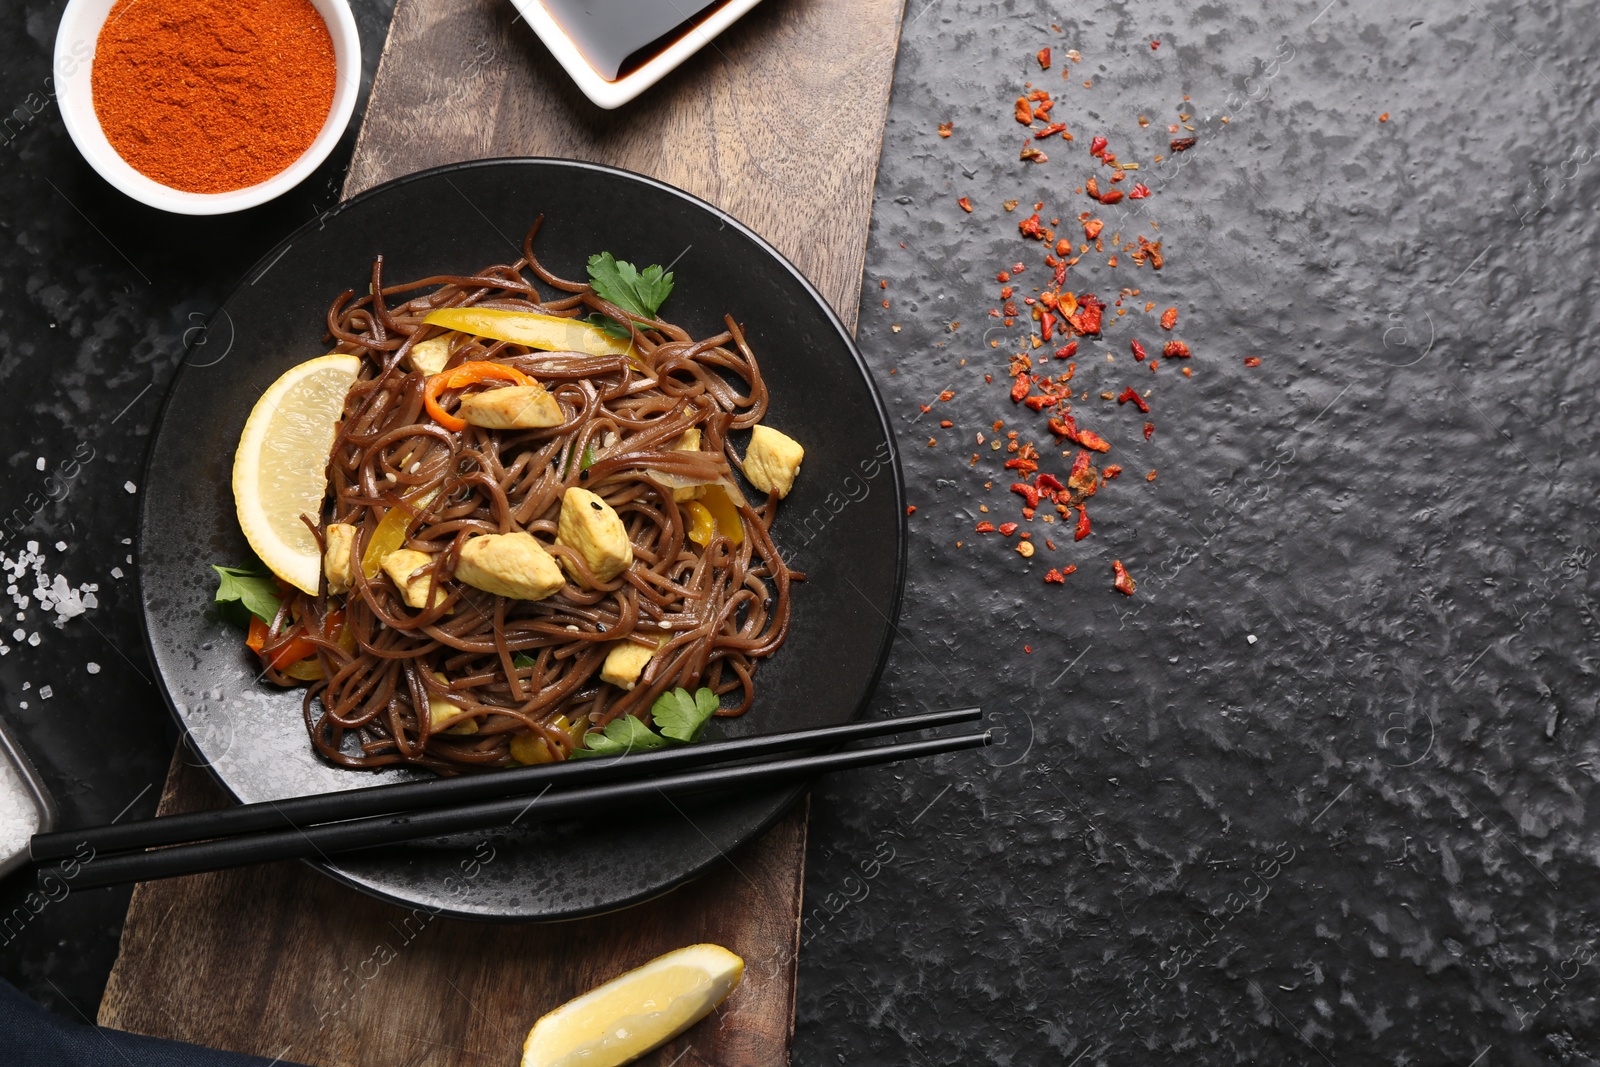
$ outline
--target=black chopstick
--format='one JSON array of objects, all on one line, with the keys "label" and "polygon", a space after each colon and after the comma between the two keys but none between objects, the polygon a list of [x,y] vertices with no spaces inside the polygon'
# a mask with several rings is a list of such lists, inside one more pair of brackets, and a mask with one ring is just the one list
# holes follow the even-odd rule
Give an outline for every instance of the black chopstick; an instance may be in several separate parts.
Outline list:
[{"label": "black chopstick", "polygon": [[366,848],[457,833],[508,828],[518,823],[597,813],[653,799],[757,785],[773,785],[830,772],[946,753],[990,744],[991,734],[984,732],[712,769],[498,799],[470,804],[308,826],[131,853],[99,855],[83,863],[73,882],[74,888],[88,888],[186,875],[286,859],[322,858]]},{"label": "black chopstick", "polygon": [[740,759],[751,759],[803,748],[823,748],[858,740],[955,724],[980,718],[981,708],[966,708],[632,754],[624,758],[588,758],[451,779],[437,779],[367,787],[116,824],[34,835],[29,846],[35,863],[81,855],[85,845],[98,854],[213,839],[234,835],[531,794],[546,788],[597,784]]}]

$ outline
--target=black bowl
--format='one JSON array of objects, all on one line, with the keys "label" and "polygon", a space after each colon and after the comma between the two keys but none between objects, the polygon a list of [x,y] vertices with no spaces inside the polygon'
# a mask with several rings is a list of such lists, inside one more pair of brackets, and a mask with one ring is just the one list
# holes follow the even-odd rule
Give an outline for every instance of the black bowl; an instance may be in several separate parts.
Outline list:
[{"label": "black bowl", "polygon": [[[757,702],[743,718],[716,720],[710,733],[730,737],[835,724],[859,716],[886,658],[898,612],[905,567],[904,505],[898,458],[882,403],[849,334],[813,287],[767,243],[728,215],[671,186],[615,169],[566,161],[529,159],[474,162],[419,173],[373,189],[295,232],[251,269],[191,347],[168,395],[147,464],[138,550],[148,639],[167,697],[193,749],[232,796],[247,803],[412,778],[414,771],[361,772],[331,767],[314,755],[303,725],[300,694],[261,683],[240,634],[215,612],[213,563],[231,565],[249,557],[231,499],[231,466],[237,438],[256,399],[286,368],[323,353],[325,310],[337,292],[366,287],[375,255],[385,255],[385,279],[394,281],[512,261],[533,217],[546,214],[536,251],[560,275],[582,278],[588,255],[605,250],[631,262],[672,264],[677,285],[663,312],[699,337],[719,330],[726,312],[744,325],[771,391],[770,421],[807,447],[802,475],[775,522],[774,538],[792,566],[809,574],[795,586],[791,633],[785,645],[757,671]],[[513,920],[569,918],[613,909],[653,897],[711,866],[776,820],[805,790],[792,787],[589,820],[371,850],[316,864],[326,873],[381,898],[467,918]]]}]

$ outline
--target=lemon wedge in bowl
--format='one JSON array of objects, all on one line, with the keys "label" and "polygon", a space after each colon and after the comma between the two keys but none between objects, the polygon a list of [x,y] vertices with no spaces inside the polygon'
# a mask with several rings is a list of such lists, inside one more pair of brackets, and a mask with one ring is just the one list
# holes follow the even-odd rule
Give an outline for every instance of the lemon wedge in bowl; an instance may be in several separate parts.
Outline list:
[{"label": "lemon wedge in bowl", "polygon": [[280,376],[257,401],[245,425],[235,457],[232,479],[238,520],[250,546],[266,566],[283,581],[311,594],[317,593],[322,561],[316,540],[299,516],[319,517],[327,489],[326,471],[328,458],[347,395],[361,368],[356,355],[335,353],[301,363]]},{"label": "lemon wedge in bowl", "polygon": [[622,975],[565,1004],[537,1020],[525,1043],[521,1067],[617,1067],[633,1060],[678,1035],[719,1006],[739,982],[745,965],[740,956],[714,944],[698,944],[675,950]]}]

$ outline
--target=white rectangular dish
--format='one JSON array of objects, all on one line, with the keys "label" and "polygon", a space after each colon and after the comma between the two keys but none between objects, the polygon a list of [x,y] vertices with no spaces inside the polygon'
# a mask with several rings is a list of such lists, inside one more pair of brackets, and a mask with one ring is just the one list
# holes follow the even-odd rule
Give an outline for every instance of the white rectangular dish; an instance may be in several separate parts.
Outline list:
[{"label": "white rectangular dish", "polygon": [[702,48],[755,6],[761,0],[726,0],[713,12],[647,61],[615,80],[607,80],[591,66],[579,48],[540,0],[513,0],[514,5],[584,94],[600,108],[613,109],[632,100]]}]

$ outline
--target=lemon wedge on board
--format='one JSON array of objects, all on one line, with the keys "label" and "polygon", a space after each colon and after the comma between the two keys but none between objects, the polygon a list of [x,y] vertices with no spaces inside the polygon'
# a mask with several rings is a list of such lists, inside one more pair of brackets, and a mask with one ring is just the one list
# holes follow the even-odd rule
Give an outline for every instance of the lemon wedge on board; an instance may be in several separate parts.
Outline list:
[{"label": "lemon wedge on board", "polygon": [[521,1067],[618,1067],[669,1041],[719,1006],[739,982],[745,965],[741,957],[718,945],[699,944],[675,950],[622,975],[565,1004],[537,1020],[525,1043]]},{"label": "lemon wedge on board", "polygon": [[278,578],[308,593],[317,593],[322,561],[316,540],[299,516],[319,517],[327,489],[326,472],[328,457],[347,394],[359,374],[361,360],[355,355],[334,353],[299,364],[280,376],[257,401],[243,429],[235,457],[232,480],[238,520],[249,544],[262,561]]}]

